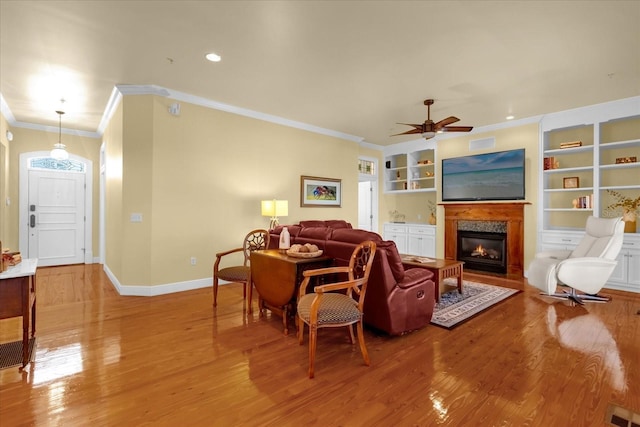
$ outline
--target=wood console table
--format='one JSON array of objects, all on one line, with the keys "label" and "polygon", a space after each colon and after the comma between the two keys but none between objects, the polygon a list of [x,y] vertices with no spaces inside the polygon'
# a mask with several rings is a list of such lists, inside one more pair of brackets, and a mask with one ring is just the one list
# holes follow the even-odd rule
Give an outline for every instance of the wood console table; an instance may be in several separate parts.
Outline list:
[{"label": "wood console table", "polygon": [[31,337],[35,337],[36,327],[36,282],[35,278],[37,266],[37,259],[24,259],[21,263],[8,269],[4,272],[0,273],[0,319],[18,317],[22,316],[23,331],[22,348],[23,352],[22,369],[29,363],[29,330],[31,324]]},{"label": "wood console table", "polygon": [[333,260],[325,256],[313,258],[297,258],[289,256],[277,249],[252,251],[250,261],[252,281],[259,295],[259,307],[261,316],[266,308],[282,316],[285,336],[288,334],[288,316],[294,314],[296,309],[296,300],[299,287],[303,279],[303,271],[331,266]]}]

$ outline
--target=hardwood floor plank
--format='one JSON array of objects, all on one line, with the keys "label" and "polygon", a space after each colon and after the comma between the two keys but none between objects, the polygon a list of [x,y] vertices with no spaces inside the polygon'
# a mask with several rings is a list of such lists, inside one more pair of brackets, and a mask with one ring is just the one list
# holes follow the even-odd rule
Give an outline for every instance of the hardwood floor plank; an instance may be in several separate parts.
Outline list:
[{"label": "hardwood floor plank", "polygon": [[[358,348],[349,344],[344,330],[321,330],[316,355],[316,379],[307,379],[308,341],[299,346],[294,332],[284,337],[279,316],[246,312],[240,285],[232,284],[220,287],[218,308],[212,309],[210,288],[153,297],[119,296],[98,264],[38,269],[37,349],[34,362],[22,373],[16,368],[0,370],[0,424],[45,426],[126,425],[260,426],[315,425],[356,426],[502,425],[509,426],[601,425],[610,402],[640,413],[640,316],[635,314],[640,305],[640,295],[612,291],[612,302],[573,307],[568,302],[541,296],[524,281],[467,273],[465,279],[523,290],[451,331],[430,325],[401,337],[389,337],[371,329],[364,332],[372,364],[366,368]],[[20,319],[0,320],[0,342],[16,340],[22,335]]]}]

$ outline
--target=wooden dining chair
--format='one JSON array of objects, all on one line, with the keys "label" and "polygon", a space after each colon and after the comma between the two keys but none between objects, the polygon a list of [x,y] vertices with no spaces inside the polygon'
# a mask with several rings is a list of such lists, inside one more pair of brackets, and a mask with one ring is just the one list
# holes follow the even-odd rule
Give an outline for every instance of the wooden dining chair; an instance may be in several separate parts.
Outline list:
[{"label": "wooden dining chair", "polygon": [[[353,326],[357,325],[358,342],[366,366],[370,366],[370,359],[365,344],[363,330],[363,316],[364,302],[370,270],[376,251],[376,244],[371,241],[365,241],[357,246],[351,256],[349,266],[339,267],[333,267],[303,271],[304,279],[300,287],[297,305],[299,345],[303,343],[304,331],[304,324],[309,325],[309,378],[314,378],[314,365],[317,340],[317,332],[318,328],[339,327],[347,327],[351,344],[355,344]],[[319,277],[323,278],[325,284],[316,286],[307,294],[307,288],[311,280]],[[334,283],[326,283],[327,280],[344,278],[346,273],[347,280]]]},{"label": "wooden dining chair", "polygon": [[[247,301],[247,287],[248,289],[248,296],[247,309],[250,314],[252,311],[252,291],[251,270],[249,265],[251,252],[255,250],[268,249],[270,238],[269,231],[262,229],[256,229],[251,231],[245,236],[242,247],[236,248],[222,252],[216,254],[216,259],[213,270],[213,306],[217,307],[217,299],[219,280],[224,280],[230,282],[237,282],[243,284],[243,298]],[[244,261],[242,265],[229,266],[224,268],[219,267],[224,256],[243,251]]]}]

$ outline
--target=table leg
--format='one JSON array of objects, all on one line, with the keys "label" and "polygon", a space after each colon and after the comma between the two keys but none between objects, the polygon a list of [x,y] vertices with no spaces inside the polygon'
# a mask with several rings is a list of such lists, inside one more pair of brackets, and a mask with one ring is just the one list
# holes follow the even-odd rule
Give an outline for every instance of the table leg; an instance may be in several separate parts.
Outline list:
[{"label": "table leg", "polygon": [[31,337],[34,337],[36,332],[36,302],[37,298],[35,293],[36,289],[36,282],[35,284],[36,279],[34,275],[33,277],[29,279],[33,282],[30,283],[31,287],[32,288],[30,288],[34,295],[33,306],[32,304],[31,311]]},{"label": "table leg", "polygon": [[457,284],[458,291],[461,295],[463,292],[463,272],[462,267],[459,267],[458,275],[457,280]]},{"label": "table leg", "polygon": [[284,335],[287,336],[288,336],[288,309],[286,305],[283,309],[282,318],[283,316]]},{"label": "table leg", "polygon": [[440,300],[440,294],[441,272],[436,273],[438,274],[434,274],[434,278],[433,279],[435,283],[434,290],[435,301],[437,304]]}]

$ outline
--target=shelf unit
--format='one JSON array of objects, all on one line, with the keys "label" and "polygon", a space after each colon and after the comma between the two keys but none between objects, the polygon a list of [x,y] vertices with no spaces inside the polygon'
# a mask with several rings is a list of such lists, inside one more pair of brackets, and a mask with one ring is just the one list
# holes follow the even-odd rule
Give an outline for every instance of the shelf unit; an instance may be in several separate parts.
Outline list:
[{"label": "shelf unit", "polygon": [[[540,168],[542,172],[541,183],[541,231],[583,230],[587,218],[590,214],[599,217],[615,215],[606,209],[614,200],[607,190],[615,190],[628,197],[636,197],[640,192],[640,110],[629,111],[627,116],[610,117],[610,112],[603,107],[602,118],[589,120],[574,111],[576,124],[566,122],[556,126],[558,120],[551,119],[551,126],[541,123],[541,145]],[[581,197],[591,197],[591,206],[574,208],[573,201]],[[563,183],[565,178],[577,178],[579,183],[578,188],[564,188]],[[560,148],[560,142],[581,141],[583,146],[571,148]],[[545,158],[552,158],[558,163],[556,168],[544,170]],[[636,157],[637,161],[632,163],[616,163],[616,159]],[[593,110],[584,115],[598,115]]]},{"label": "shelf unit", "polygon": [[435,149],[429,148],[427,149],[417,150],[390,155],[385,157],[384,190],[387,193],[402,192],[423,192],[436,191],[435,174],[436,176],[435,163]]},{"label": "shelf unit", "polygon": [[[640,196],[640,96],[548,115],[543,118],[540,125],[539,195],[538,216],[538,251],[558,249],[573,249],[581,239],[588,216],[607,217],[623,215],[620,209],[609,212],[608,208],[615,200],[608,190],[616,191],[626,197],[634,198]],[[618,258],[618,266],[606,287],[640,293],[640,279],[638,275],[640,268],[640,234],[637,229],[636,233],[625,233],[623,249]],[[588,195],[591,205],[584,208],[573,208],[573,201]],[[564,188],[564,178],[578,178],[578,188]],[[558,162],[555,168],[545,170],[545,158],[552,157]],[[560,148],[561,142],[581,141],[581,147]],[[634,156],[636,161],[630,162]]]}]

